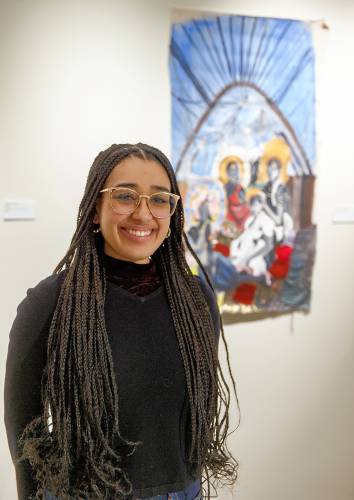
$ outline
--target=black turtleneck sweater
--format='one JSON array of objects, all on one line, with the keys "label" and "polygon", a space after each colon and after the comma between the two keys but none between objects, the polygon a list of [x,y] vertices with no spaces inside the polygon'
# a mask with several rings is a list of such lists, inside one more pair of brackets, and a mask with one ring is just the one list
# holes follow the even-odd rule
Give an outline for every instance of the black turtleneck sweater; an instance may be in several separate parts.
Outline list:
[{"label": "black turtleneck sweater", "polygon": [[[107,279],[105,310],[106,327],[112,353],[119,393],[120,429],[123,436],[130,440],[143,441],[135,453],[126,459],[125,469],[134,487],[133,497],[147,497],[184,489],[195,479],[190,472],[185,460],[188,402],[183,364],[164,287],[153,261],[148,264],[135,264],[104,256],[104,263]],[[27,296],[21,303],[11,331],[6,367],[5,388],[5,422],[9,446],[14,461],[18,455],[17,438],[27,423],[41,413],[40,387],[42,374],[46,361],[47,338],[52,317],[58,297],[62,280],[62,274],[48,277],[27,292]],[[35,494],[36,484],[28,462],[22,462],[15,465],[18,494],[19,500],[26,500]],[[214,322],[217,342],[220,328],[217,306],[213,292],[205,283],[198,279],[210,309]]]}]

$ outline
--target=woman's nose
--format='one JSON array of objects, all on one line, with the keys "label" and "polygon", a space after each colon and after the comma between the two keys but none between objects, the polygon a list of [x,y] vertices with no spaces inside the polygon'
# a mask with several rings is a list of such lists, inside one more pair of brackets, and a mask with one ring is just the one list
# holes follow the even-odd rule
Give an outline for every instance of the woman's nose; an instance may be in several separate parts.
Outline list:
[{"label": "woman's nose", "polygon": [[138,206],[131,215],[132,215],[133,218],[143,220],[148,220],[152,218],[152,215],[150,211],[148,206],[148,202],[147,198],[141,198],[140,202]]}]

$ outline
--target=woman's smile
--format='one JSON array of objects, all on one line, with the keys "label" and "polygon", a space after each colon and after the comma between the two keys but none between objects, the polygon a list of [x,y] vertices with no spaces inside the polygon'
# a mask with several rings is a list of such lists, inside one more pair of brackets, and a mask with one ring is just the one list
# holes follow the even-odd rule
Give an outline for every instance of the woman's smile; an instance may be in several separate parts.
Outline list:
[{"label": "woman's smile", "polygon": [[138,243],[145,242],[151,239],[153,235],[154,231],[152,228],[140,229],[133,228],[129,227],[118,227],[118,229],[124,236],[125,237],[133,241],[140,242]]}]

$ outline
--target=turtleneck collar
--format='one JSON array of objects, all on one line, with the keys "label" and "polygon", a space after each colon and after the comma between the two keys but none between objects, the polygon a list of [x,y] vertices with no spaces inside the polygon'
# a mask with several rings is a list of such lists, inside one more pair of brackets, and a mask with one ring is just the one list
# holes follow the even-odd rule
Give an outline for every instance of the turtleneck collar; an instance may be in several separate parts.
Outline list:
[{"label": "turtleneck collar", "polygon": [[117,284],[131,293],[140,296],[145,296],[151,293],[161,285],[161,281],[154,262],[152,258],[148,264],[138,264],[130,261],[126,261],[114,258],[103,253],[103,263],[105,270],[107,280]]}]

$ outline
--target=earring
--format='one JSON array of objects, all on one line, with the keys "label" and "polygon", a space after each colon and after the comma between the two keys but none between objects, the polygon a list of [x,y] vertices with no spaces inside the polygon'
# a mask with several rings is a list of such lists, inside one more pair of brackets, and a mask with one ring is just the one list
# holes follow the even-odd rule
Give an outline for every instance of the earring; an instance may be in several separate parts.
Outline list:
[{"label": "earring", "polygon": [[99,227],[93,230],[93,233],[97,234],[98,233],[101,231],[100,225]]},{"label": "earring", "polygon": [[167,234],[165,238],[168,238],[171,234],[171,230],[169,226]]}]

